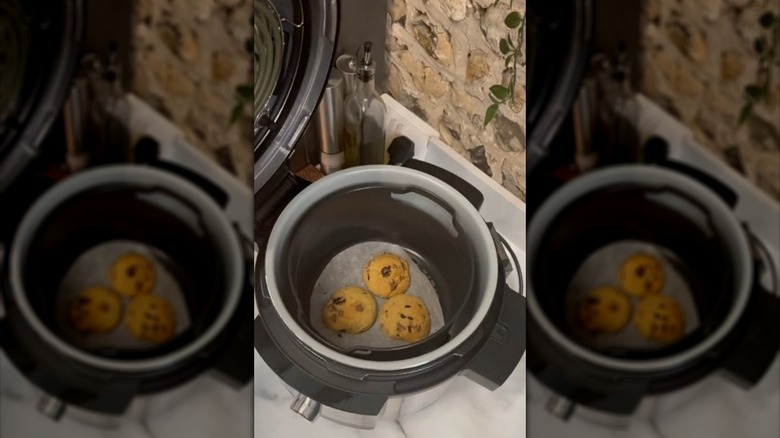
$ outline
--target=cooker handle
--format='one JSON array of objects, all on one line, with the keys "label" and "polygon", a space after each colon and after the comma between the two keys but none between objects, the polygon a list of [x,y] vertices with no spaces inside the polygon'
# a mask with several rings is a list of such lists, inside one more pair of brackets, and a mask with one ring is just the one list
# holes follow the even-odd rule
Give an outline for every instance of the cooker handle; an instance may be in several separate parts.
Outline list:
[{"label": "cooker handle", "polygon": [[766,374],[776,357],[780,348],[780,339],[778,339],[778,316],[780,316],[780,298],[762,290],[755,294],[754,311],[747,322],[743,336],[738,340],[735,348],[727,352],[728,356],[722,370],[727,378],[739,386],[748,389],[756,385]]},{"label": "cooker handle", "polygon": [[389,164],[394,165],[398,165],[423,172],[428,174],[443,181],[454,188],[459,192],[479,211],[484,201],[484,197],[481,192],[472,185],[462,178],[451,172],[442,168],[423,161],[412,158],[414,154],[414,144],[412,140],[405,136],[401,136],[394,139],[388,148],[388,153],[390,157]]},{"label": "cooker handle", "polygon": [[[214,365],[214,371],[230,385],[238,389],[243,387],[252,380],[254,371],[253,368],[253,362],[250,356],[254,348],[254,340],[253,336],[254,326],[253,322],[247,314],[241,321],[233,338],[228,343],[219,353],[218,359]],[[241,309],[248,309],[251,307],[245,304]]]},{"label": "cooker handle", "polygon": [[230,384],[239,389],[252,380],[254,371],[254,366],[250,356],[254,348],[254,325],[248,314],[243,314],[254,307],[254,264],[252,260],[253,249],[248,245],[243,254],[246,260],[244,271],[244,288],[233,318],[241,319],[236,324],[234,335],[221,350],[214,366],[214,370]]},{"label": "cooker handle", "polygon": [[492,391],[503,385],[518,365],[526,349],[526,298],[505,285],[503,296],[503,301],[498,320],[487,341],[483,347],[464,369],[463,375],[478,384]]},{"label": "cooker handle", "polygon": [[159,143],[153,138],[148,136],[144,136],[135,144],[135,156],[137,162],[149,165],[178,175],[196,185],[206,192],[221,208],[225,208],[229,200],[227,193],[201,174],[193,171],[187,168],[171,162],[159,159]]},{"label": "cooker handle", "polygon": [[644,149],[644,153],[646,161],[687,175],[703,184],[715,192],[727,205],[733,209],[736,205],[738,201],[738,197],[736,193],[727,186],[711,175],[696,168],[668,158],[668,143],[661,137],[654,136],[645,143]]}]

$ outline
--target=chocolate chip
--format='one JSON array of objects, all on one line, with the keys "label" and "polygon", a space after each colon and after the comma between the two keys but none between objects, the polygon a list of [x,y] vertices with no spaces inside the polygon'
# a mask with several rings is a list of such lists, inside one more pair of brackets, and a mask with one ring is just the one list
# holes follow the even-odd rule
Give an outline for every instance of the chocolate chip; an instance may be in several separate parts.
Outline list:
[{"label": "chocolate chip", "polygon": [[638,266],[635,272],[638,277],[642,277],[645,275],[646,271],[646,267],[644,266],[639,266],[639,268]]},{"label": "chocolate chip", "polygon": [[400,316],[402,319],[406,319],[407,318],[406,315],[402,314],[400,314]]},{"label": "chocolate chip", "polygon": [[411,306],[409,305],[405,305],[404,308],[411,308]]},{"label": "chocolate chip", "polygon": [[136,283],[136,289],[139,291],[143,289],[143,282],[139,281],[137,282]]},{"label": "chocolate chip", "polygon": [[362,304],[358,303],[355,307],[356,311],[359,312],[363,312],[364,310],[364,306]]},{"label": "chocolate chip", "polygon": [[391,291],[395,291],[397,289],[398,285],[398,283],[394,280],[392,281],[391,282]]},{"label": "chocolate chip", "polygon": [[613,303],[611,303],[609,307],[610,311],[611,311],[614,313],[618,312],[619,311],[619,307],[617,304]]},{"label": "chocolate chip", "polygon": [[137,271],[137,267],[135,266],[131,266],[127,268],[126,272],[129,277],[132,277],[136,275]]},{"label": "chocolate chip", "polygon": [[338,297],[334,299],[333,302],[335,305],[339,305],[344,303],[346,302],[346,298],[342,297]]},{"label": "chocolate chip", "polygon": [[411,333],[412,331],[412,327],[411,325],[406,328],[408,328],[408,332]]},{"label": "chocolate chip", "polygon": [[410,320],[414,320],[414,318],[410,316],[407,318]]},{"label": "chocolate chip", "polygon": [[389,266],[384,266],[381,270],[381,275],[384,277],[389,277],[391,273],[391,267]]}]

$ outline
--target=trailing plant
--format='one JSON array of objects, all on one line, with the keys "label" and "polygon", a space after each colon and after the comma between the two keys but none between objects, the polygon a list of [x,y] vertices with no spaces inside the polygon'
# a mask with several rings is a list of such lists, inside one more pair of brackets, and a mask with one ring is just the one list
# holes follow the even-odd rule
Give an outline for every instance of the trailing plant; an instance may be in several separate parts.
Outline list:
[{"label": "trailing plant", "polygon": [[253,100],[254,94],[252,86],[244,84],[240,85],[236,86],[234,94],[235,96],[236,102],[231,112],[230,119],[230,126],[231,126],[243,118],[247,114],[253,114]]},{"label": "trailing plant", "polygon": [[[515,97],[515,92],[517,84],[519,66],[525,66],[525,30],[526,16],[517,11],[512,11],[505,18],[504,23],[509,30],[506,38],[502,38],[499,43],[499,50],[505,58],[505,68],[510,69],[511,75],[507,86],[500,84],[492,85],[489,89],[489,97],[493,103],[487,108],[483,125],[487,126],[496,116],[500,106],[512,101]],[[514,5],[512,1],[510,8]]]},{"label": "trailing plant", "polygon": [[756,106],[768,100],[773,84],[773,69],[780,66],[780,14],[775,14],[771,12],[766,12],[759,17],[759,24],[765,33],[754,40],[753,48],[758,56],[759,64],[755,82],[745,86],[744,91],[745,102],[739,114],[738,124],[741,125],[746,122],[753,113]]},{"label": "trailing plant", "polygon": [[[235,103],[230,114],[229,125],[231,126],[240,120],[247,114],[254,114],[254,107],[253,103],[254,99],[254,90],[252,85],[246,84],[241,84],[235,87],[234,93]],[[248,53],[254,55],[254,40],[250,38],[245,41],[244,49]]]}]

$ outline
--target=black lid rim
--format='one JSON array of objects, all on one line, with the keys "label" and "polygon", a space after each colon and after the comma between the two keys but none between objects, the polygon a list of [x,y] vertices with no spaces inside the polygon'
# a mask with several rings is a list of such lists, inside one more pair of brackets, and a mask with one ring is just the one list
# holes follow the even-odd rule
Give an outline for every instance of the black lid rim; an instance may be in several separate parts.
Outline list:
[{"label": "black lid rim", "polygon": [[83,0],[63,0],[63,29],[59,54],[50,73],[48,82],[41,93],[37,104],[31,117],[16,134],[12,134],[10,141],[15,144],[4,157],[0,157],[0,193],[6,190],[33,159],[37,156],[40,145],[60,112],[70,90],[70,85],[77,69],[83,36],[85,14]]},{"label": "black lid rim", "polygon": [[253,169],[254,188],[255,194],[262,189],[279,169],[284,167],[287,159],[294,149],[309,123],[319,101],[325,90],[335,51],[339,22],[338,17],[339,3],[334,1],[321,0],[305,2],[305,18],[313,24],[305,28],[302,51],[309,55],[295,72],[301,72],[300,81],[295,81],[298,87],[293,97],[286,101],[278,118],[282,121],[278,127],[266,132],[261,131],[255,135],[254,149],[258,150],[262,143],[271,143],[255,162]]}]

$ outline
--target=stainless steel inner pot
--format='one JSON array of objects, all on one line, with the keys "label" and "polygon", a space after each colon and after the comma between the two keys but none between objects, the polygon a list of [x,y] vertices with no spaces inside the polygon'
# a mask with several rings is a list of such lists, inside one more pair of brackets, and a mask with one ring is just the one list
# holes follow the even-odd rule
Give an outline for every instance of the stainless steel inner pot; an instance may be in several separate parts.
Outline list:
[{"label": "stainless steel inner pot", "polygon": [[[378,165],[359,167],[338,172],[311,185],[293,199],[280,216],[271,234],[265,256],[265,280],[272,304],[287,329],[301,342],[320,356],[342,364],[368,370],[394,371],[418,367],[447,355],[469,338],[484,320],[499,288],[499,269],[495,243],[484,220],[464,196],[444,182],[425,173],[402,167]],[[323,268],[334,255],[346,248],[365,241],[382,241],[403,246],[434,282],[444,312],[445,324],[441,338],[434,336],[420,343],[427,348],[405,347],[414,353],[406,354],[403,348],[378,360],[373,359],[376,352],[346,352],[329,345],[309,326],[308,303],[315,282]]]}]

